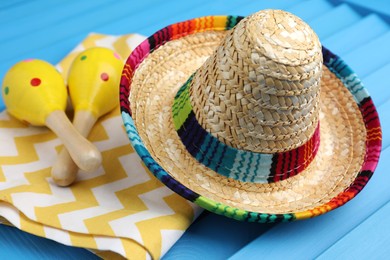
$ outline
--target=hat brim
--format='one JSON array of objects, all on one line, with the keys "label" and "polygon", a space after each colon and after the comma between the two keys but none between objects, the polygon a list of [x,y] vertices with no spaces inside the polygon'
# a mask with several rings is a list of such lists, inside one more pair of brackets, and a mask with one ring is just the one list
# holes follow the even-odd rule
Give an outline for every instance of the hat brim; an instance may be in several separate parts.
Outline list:
[{"label": "hat brim", "polygon": [[134,50],[126,62],[123,72],[120,91],[122,116],[130,141],[146,165],[157,178],[174,191],[189,200],[213,212],[243,221],[266,222],[291,221],[317,216],[339,207],[357,195],[367,183],[376,168],[381,148],[381,132],[379,120],[374,104],[358,78],[353,72],[340,58],[323,47],[324,67],[321,82],[321,106],[320,123],[321,143],[316,157],[310,165],[300,174],[275,183],[250,183],[237,181],[218,174],[201,164],[186,151],[173,125],[171,112],[173,100],[177,91],[194,72],[212,53],[225,35],[225,31],[230,29],[242,18],[233,16],[210,16],[191,20],[169,26],[155,33]]}]

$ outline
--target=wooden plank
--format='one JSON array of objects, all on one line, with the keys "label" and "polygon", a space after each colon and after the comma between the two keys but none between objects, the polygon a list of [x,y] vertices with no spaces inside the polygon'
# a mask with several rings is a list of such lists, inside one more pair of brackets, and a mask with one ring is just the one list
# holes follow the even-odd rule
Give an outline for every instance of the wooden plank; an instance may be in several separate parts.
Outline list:
[{"label": "wooden plank", "polygon": [[339,31],[352,25],[357,22],[361,19],[360,15],[347,5],[343,4],[339,6],[309,22],[309,24],[318,35],[321,41],[335,33]]},{"label": "wooden plank", "polygon": [[324,260],[328,259],[388,259],[390,254],[390,237],[389,233],[390,227],[390,221],[387,219],[390,214],[390,202],[389,202],[360,224],[352,231],[342,238],[320,255],[317,257]]},{"label": "wooden plank", "polygon": [[[373,99],[374,103],[376,106],[380,106],[390,99],[390,94],[389,81],[384,79],[386,79],[389,77],[390,73],[390,63],[387,63],[389,64],[383,66],[371,74],[364,78],[362,80],[364,84],[367,88]],[[389,110],[386,111],[383,112],[387,114]]]},{"label": "wooden plank", "polygon": [[[44,11],[34,11],[30,9],[29,13],[18,19],[8,19],[2,23],[2,27],[7,29],[2,31],[2,37],[8,41],[15,37],[19,37],[23,35],[28,35],[32,32],[39,30],[51,24],[54,28],[56,24],[65,21],[71,21],[74,17],[82,16],[87,12],[89,12],[95,9],[103,9],[110,4],[110,0],[94,0],[93,2],[89,1],[68,1],[61,4],[61,8],[58,8],[58,5],[52,5],[44,6]],[[33,8],[43,8],[41,6]],[[8,13],[12,15],[12,12]]]},{"label": "wooden plank", "polygon": [[63,245],[54,241],[20,231],[13,227],[2,225],[0,227],[0,259],[77,259],[83,259],[88,260],[99,259],[97,256],[86,250],[81,248],[71,247]]},{"label": "wooden plank", "polygon": [[387,0],[377,0],[373,1],[361,0],[346,0],[344,1],[354,4],[358,5],[356,6],[361,6],[377,12],[380,12],[388,16],[390,16],[390,2]]},{"label": "wooden plank", "polygon": [[390,31],[388,31],[381,36],[354,50],[344,55],[343,54],[343,58],[352,69],[356,72],[359,77],[365,77],[372,73],[381,68],[390,62],[390,53],[389,49],[390,37]]},{"label": "wooden plank", "polygon": [[[146,16],[155,16],[159,17],[159,21],[151,20],[146,20],[138,24],[139,26],[133,30],[144,35],[150,35],[161,28],[170,24],[197,17],[209,15],[240,15],[245,16],[263,9],[272,8],[276,8],[285,9],[294,4],[302,0],[294,0],[286,2],[282,0],[271,1],[259,1],[241,0],[243,1],[236,0],[228,2],[221,0],[215,0],[202,4],[204,5],[197,5],[192,8],[187,8],[186,12],[181,12],[177,11],[174,15],[159,14],[160,9],[154,10],[146,10],[141,13],[137,13],[135,17],[133,16],[125,17],[112,23],[106,25],[99,28],[99,32],[107,33],[106,32],[117,34],[123,33],[123,25],[130,25],[134,20],[141,19]],[[165,8],[160,6],[161,8]]]},{"label": "wooden plank", "polygon": [[241,5],[237,8],[235,13],[234,14],[246,16],[258,11],[265,9],[280,9],[285,10],[303,1],[301,0],[292,0],[287,1],[283,0],[275,0],[271,1],[251,1],[243,5]]},{"label": "wooden plank", "polygon": [[273,226],[273,224],[266,224],[260,225],[256,223],[249,223],[241,222],[208,212],[204,212],[197,221],[193,223],[185,233],[167,253],[164,257],[163,260],[176,259],[226,259],[261,234],[265,232]]},{"label": "wooden plank", "polygon": [[367,43],[373,39],[380,37],[384,33],[385,33],[389,30],[389,26],[375,14],[372,14],[359,21],[351,26],[333,34],[322,41],[322,44],[341,57],[346,53],[352,51],[357,48]]},{"label": "wooden plank", "polygon": [[[5,60],[26,55],[39,48],[44,48],[69,37],[82,33],[88,32],[113,20],[118,19],[123,16],[130,16],[137,12],[137,9],[144,9],[148,6],[142,1],[138,1],[132,4],[133,8],[119,1],[110,5],[103,9],[93,10],[90,11],[81,16],[73,17],[73,19],[67,20],[63,20],[51,26],[46,26],[39,29],[41,30],[31,31],[26,34],[21,35],[15,39],[11,39],[0,43],[0,48],[2,51],[0,56],[2,60]],[[171,9],[178,6],[179,1],[169,1]]]},{"label": "wooden plank", "polygon": [[30,16],[36,10],[43,7],[50,8],[54,6],[59,6],[68,0],[45,1],[43,2],[39,0],[33,0],[29,1],[21,0],[17,0],[9,2],[8,0],[4,0],[0,3],[6,3],[0,10],[0,26],[4,23],[15,21],[21,19],[26,16]]},{"label": "wooden plank", "polygon": [[296,5],[292,6],[293,7],[286,9],[290,12],[296,15],[302,19],[303,20],[307,22],[316,18],[332,10],[335,6],[332,5],[329,1],[323,0],[313,0],[311,1],[305,1]]}]

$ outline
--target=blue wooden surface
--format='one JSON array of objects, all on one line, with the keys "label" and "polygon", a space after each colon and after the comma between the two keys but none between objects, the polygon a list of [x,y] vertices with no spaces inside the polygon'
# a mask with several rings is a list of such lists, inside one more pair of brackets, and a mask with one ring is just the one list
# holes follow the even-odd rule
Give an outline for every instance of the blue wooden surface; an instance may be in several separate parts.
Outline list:
[{"label": "blue wooden surface", "polygon": [[[310,259],[318,257],[323,259],[342,258],[365,259],[369,258],[382,259],[389,256],[390,226],[386,218],[390,213],[390,175],[386,173],[390,166],[390,152],[387,148],[390,144],[390,120],[387,114],[390,110],[390,51],[388,47],[390,43],[390,31],[389,27],[390,3],[386,0],[349,0],[345,1],[333,0],[282,0],[270,1],[236,0],[191,1],[173,0],[168,1],[148,0],[139,1],[111,0],[80,1],[74,0],[36,0],[30,1],[10,0],[0,2],[0,79],[2,79],[7,69],[17,61],[32,57],[44,59],[55,64],[90,32],[113,34],[138,33],[148,35],[168,24],[195,17],[214,14],[228,14],[247,15],[263,8],[275,8],[287,10],[299,16],[311,25],[318,34],[324,45],[338,54],[356,71],[371,94],[378,108],[383,129],[383,153],[377,170],[367,187],[353,200],[346,205],[325,215],[305,221],[275,225],[261,225],[249,223],[242,223],[209,213],[203,213],[166,255],[164,259],[225,259],[230,257],[234,259],[284,258],[293,259]],[[29,235],[10,227],[0,226],[0,259],[40,259],[45,258],[68,259],[92,259],[96,257],[86,250],[62,246],[52,241]],[[5,108],[0,98],[0,110]]]},{"label": "blue wooden surface", "polygon": [[75,259],[97,259],[97,257],[90,252],[82,248],[69,247],[55,242],[51,240],[39,237],[20,231],[13,227],[2,225],[0,231],[0,259],[19,259],[17,260],[27,259],[31,260],[38,259],[69,259],[67,260]]},{"label": "blue wooden surface", "polygon": [[[366,44],[370,41],[379,37],[385,33],[389,30],[389,25],[381,19],[375,14],[371,14],[361,19],[349,27],[345,28],[344,30],[340,30],[334,33],[321,42],[326,46],[332,46],[332,51],[339,55],[343,55],[351,50],[357,48]],[[367,30],[368,27],[371,30]],[[364,31],[364,33],[361,32]],[[353,39],[353,41],[350,40]]]}]

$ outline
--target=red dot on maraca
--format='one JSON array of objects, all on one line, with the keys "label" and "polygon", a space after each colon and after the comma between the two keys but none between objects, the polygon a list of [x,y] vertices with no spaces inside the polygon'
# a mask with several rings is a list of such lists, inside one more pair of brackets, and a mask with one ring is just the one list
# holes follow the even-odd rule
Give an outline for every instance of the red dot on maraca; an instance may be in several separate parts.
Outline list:
[{"label": "red dot on maraca", "polygon": [[100,76],[103,81],[108,81],[109,79],[109,75],[106,73],[102,73]]},{"label": "red dot on maraca", "polygon": [[31,86],[36,87],[40,85],[41,83],[41,79],[37,78],[32,78],[30,82]]}]

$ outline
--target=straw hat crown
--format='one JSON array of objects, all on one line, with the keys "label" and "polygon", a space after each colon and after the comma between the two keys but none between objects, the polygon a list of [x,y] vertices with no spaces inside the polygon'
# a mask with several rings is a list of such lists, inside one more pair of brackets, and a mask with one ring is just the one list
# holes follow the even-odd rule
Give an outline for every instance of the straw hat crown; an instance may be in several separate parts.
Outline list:
[{"label": "straw hat crown", "polygon": [[202,127],[211,134],[222,142],[235,148],[254,152],[267,153],[273,153],[282,152],[297,148],[309,140],[318,126],[320,81],[322,68],[322,60],[321,45],[318,38],[311,28],[296,16],[279,10],[265,10],[248,17],[241,21],[233,30],[229,31],[221,44],[217,49],[194,75],[191,84],[191,103],[196,117]]}]

